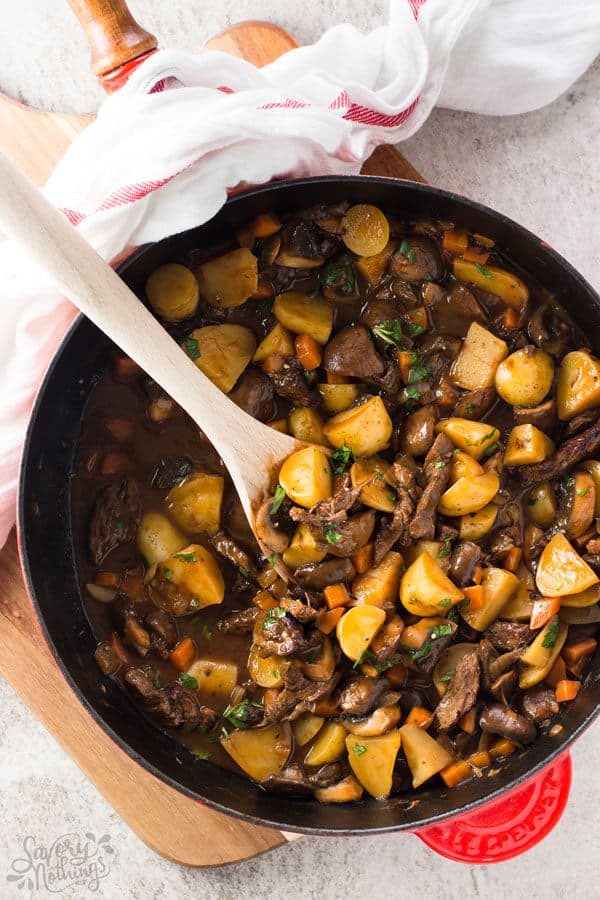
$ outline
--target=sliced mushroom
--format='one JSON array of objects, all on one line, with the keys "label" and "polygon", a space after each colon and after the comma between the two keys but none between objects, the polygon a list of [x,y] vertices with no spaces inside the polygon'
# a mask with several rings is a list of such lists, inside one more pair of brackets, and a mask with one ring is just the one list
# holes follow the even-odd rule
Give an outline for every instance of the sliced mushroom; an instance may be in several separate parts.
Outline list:
[{"label": "sliced mushroom", "polygon": [[531,722],[511,709],[495,702],[485,707],[480,716],[479,723],[483,731],[488,733],[497,734],[521,744],[529,744],[536,738],[537,730]]},{"label": "sliced mushroom", "polygon": [[321,253],[313,230],[308,224],[302,221],[296,221],[285,227],[281,233],[281,247],[275,261],[276,265],[289,268],[315,268],[323,264],[324,258]]},{"label": "sliced mushroom", "polygon": [[380,735],[388,731],[396,726],[400,720],[401,716],[399,707],[394,705],[380,707],[371,713],[367,718],[360,721],[354,722],[348,719],[344,720],[344,726],[349,733],[359,736],[367,737]]},{"label": "sliced mushroom", "polygon": [[257,537],[263,546],[275,553],[279,554],[284,552],[287,548],[290,542],[290,538],[286,531],[279,527],[277,522],[272,519],[270,511],[274,501],[274,497],[269,497],[259,508],[256,514],[255,521],[255,528]]},{"label": "sliced mushroom", "polygon": [[444,275],[444,265],[437,245],[427,237],[412,236],[402,241],[398,250],[392,255],[389,266],[389,273],[409,281],[418,281],[429,277],[435,281],[439,280]]}]

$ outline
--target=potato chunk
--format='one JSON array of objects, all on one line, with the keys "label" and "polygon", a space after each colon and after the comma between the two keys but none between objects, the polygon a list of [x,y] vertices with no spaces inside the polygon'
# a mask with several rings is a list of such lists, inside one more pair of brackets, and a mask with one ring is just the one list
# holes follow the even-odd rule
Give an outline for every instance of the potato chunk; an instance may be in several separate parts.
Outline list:
[{"label": "potato chunk", "polygon": [[491,503],[476,512],[462,516],[460,522],[460,539],[466,541],[477,541],[490,531],[494,525],[498,514],[498,507],[493,503]]},{"label": "potato chunk", "polygon": [[198,689],[217,698],[229,697],[238,680],[238,667],[234,662],[227,660],[205,659],[197,659],[187,670],[187,674],[197,680]]},{"label": "potato chunk", "polygon": [[278,296],[274,302],[272,312],[284,327],[297,334],[309,333],[320,345],[326,344],[330,337],[333,325],[333,309],[326,301],[319,297],[312,297],[296,291],[291,291]]},{"label": "potato chunk", "polygon": [[520,659],[520,665],[519,687],[525,690],[541,682],[548,674],[561,652],[566,640],[568,632],[568,626],[554,618],[542,629]]},{"label": "potato chunk", "polygon": [[488,423],[474,421],[457,417],[452,417],[438,423],[435,431],[445,433],[455,446],[478,461],[489,453],[500,438],[500,433],[498,429]]},{"label": "potato chunk", "polygon": [[547,529],[553,524],[557,511],[557,505],[555,495],[549,482],[545,481],[534,487],[529,493],[525,507],[529,518],[543,529]]},{"label": "potato chunk", "polygon": [[265,688],[273,688],[280,687],[284,684],[280,669],[283,659],[276,655],[261,656],[255,644],[250,651],[247,664],[250,677],[258,685]]},{"label": "potato chunk", "polygon": [[373,396],[366,402],[338,414],[325,423],[323,430],[327,438],[332,445],[340,449],[344,444],[354,452],[355,456],[372,456],[386,448],[392,436],[393,424],[380,396]]},{"label": "potato chunk", "polygon": [[585,350],[576,350],[567,354],[562,361],[557,387],[557,405],[559,420],[566,421],[585,411],[600,406],[600,361]]},{"label": "potato chunk", "polygon": [[296,744],[301,747],[304,746],[312,740],[320,730],[326,720],[324,718],[307,712],[302,714],[299,718],[294,721],[293,726],[293,730]]},{"label": "potato chunk", "polygon": [[355,776],[371,796],[377,799],[386,799],[391,791],[394,766],[401,742],[400,731],[394,730],[378,736],[366,737],[351,735],[346,736],[346,744],[349,762]]},{"label": "potato chunk", "polygon": [[182,482],[171,489],[166,499],[166,505],[169,512],[180,527],[190,532],[204,532],[212,536],[219,530],[224,489],[224,480],[222,476],[200,473],[196,473],[189,476]]},{"label": "potato chunk", "polygon": [[318,562],[322,561],[326,555],[325,551],[318,550],[316,541],[308,525],[303,523],[298,526],[288,548],[282,553],[282,557],[284,564],[293,570],[304,564]]},{"label": "potato chunk", "polygon": [[225,393],[230,393],[242,373],[250,362],[256,346],[256,341],[253,333],[250,329],[239,325],[223,324],[206,326],[195,330],[183,342],[182,347],[194,360],[196,366],[218,387]]},{"label": "potato chunk", "polygon": [[359,459],[350,467],[350,475],[353,487],[363,484],[365,485],[359,496],[359,501],[365,505],[382,512],[392,513],[396,502],[395,483],[391,465],[382,459],[373,457],[366,459]]},{"label": "potato chunk", "polygon": [[279,774],[284,767],[292,750],[293,742],[292,733],[289,723],[285,722],[265,727],[233,730],[229,735],[222,737],[220,743],[223,748],[244,772],[257,782],[263,782],[270,776]]},{"label": "potato chunk", "polygon": [[467,390],[474,390],[490,387],[494,382],[497,366],[507,356],[508,350],[507,344],[476,322],[472,322],[465,338],[460,352],[452,368],[451,377],[454,384]]},{"label": "potato chunk", "polygon": [[257,291],[258,279],[257,259],[247,248],[239,248],[200,265],[196,268],[195,273],[199,284],[201,296],[211,305],[224,308],[228,308],[240,306]]},{"label": "potato chunk", "polygon": [[539,592],[544,596],[553,597],[580,593],[595,584],[600,580],[591,568],[574,549],[563,533],[558,533],[550,541],[543,550],[538,562],[536,577],[536,585]]},{"label": "potato chunk", "polygon": [[390,230],[388,220],[381,210],[371,204],[359,204],[349,208],[342,221],[342,238],[348,249],[360,256],[371,257],[381,253],[385,249],[389,239]]},{"label": "potato chunk", "polygon": [[357,384],[326,384],[324,383],[317,386],[318,391],[322,398],[325,410],[331,415],[347,410],[358,398],[363,390],[361,386]]},{"label": "potato chunk", "polygon": [[459,479],[472,477],[484,474],[484,469],[473,457],[463,451],[456,451],[451,462],[451,475],[450,480],[452,484]]},{"label": "potato chunk", "polygon": [[300,506],[308,508],[321,501],[331,497],[333,490],[332,474],[328,458],[318,447],[310,446],[294,452],[284,461],[279,473],[279,482],[292,502]]},{"label": "potato chunk", "polygon": [[164,515],[156,512],[148,512],[143,516],[139,526],[136,541],[139,550],[149,566],[161,562],[173,554],[181,550],[187,544],[188,540]]},{"label": "potato chunk", "polygon": [[317,411],[312,408],[299,407],[295,409],[290,413],[289,420],[289,428],[290,432],[297,440],[320,445],[327,445],[328,443],[323,431],[323,420]]},{"label": "potato chunk", "polygon": [[529,465],[541,462],[554,452],[554,443],[545,433],[532,424],[516,425],[510,432],[504,456],[504,465],[509,466]]},{"label": "potato chunk", "polygon": [[[165,594],[164,608],[176,615],[185,615],[207,606],[223,603],[225,587],[220,568],[209,550],[198,544],[191,544],[161,562],[158,567],[157,574],[161,581]],[[178,595],[177,588],[183,589],[184,593],[180,598]]]},{"label": "potato chunk", "polygon": [[336,626],[336,636],[342,652],[351,660],[356,661],[368,648],[370,643],[379,629],[385,621],[386,616],[384,610],[369,604],[354,607],[344,614],[339,620]]},{"label": "potato chunk", "polygon": [[392,255],[398,247],[398,240],[390,240],[380,252],[372,256],[363,256],[358,259],[356,263],[356,268],[370,284],[374,284],[378,282],[386,270],[390,259]]},{"label": "potato chunk", "polygon": [[504,401],[513,406],[534,407],[541,403],[547,395],[551,388],[554,375],[554,363],[551,356],[543,350],[531,346],[527,346],[511,354],[498,365],[495,376],[495,383],[496,391]]},{"label": "potato chunk", "polygon": [[461,611],[461,615],[470,627],[478,631],[483,631],[501,614],[503,609],[519,588],[520,582],[516,575],[504,569],[492,567],[485,570],[481,583],[484,590],[484,597],[482,607],[474,609],[467,607]]},{"label": "potato chunk", "polygon": [[481,475],[460,478],[446,490],[440,499],[438,509],[441,514],[448,516],[464,516],[478,511],[487,505],[497,494],[500,484],[498,477],[493,471]]},{"label": "potato chunk", "polygon": [[306,765],[317,766],[337,761],[344,754],[346,733],[342,724],[331,721],[327,721],[319,731],[313,744],[309,750],[304,761]]},{"label": "potato chunk", "polygon": [[413,724],[406,724],[400,728],[402,747],[413,778],[412,784],[413,788],[417,788],[452,762],[453,758],[448,751],[424,730]]},{"label": "potato chunk", "polygon": [[600,461],[596,460],[589,460],[582,463],[581,467],[585,470],[590,473],[594,482],[595,490],[595,502],[594,513],[595,517],[600,517]]},{"label": "potato chunk", "polygon": [[183,321],[194,314],[197,308],[199,300],[199,292],[198,283],[192,271],[182,265],[169,263],[159,267],[149,277],[146,283],[146,293],[151,307],[164,321],[175,322]]},{"label": "potato chunk", "polygon": [[456,257],[453,262],[453,273],[457,280],[470,283],[487,292],[494,294],[499,297],[510,307],[520,312],[525,308],[529,297],[529,292],[526,284],[515,274],[494,266],[484,266]]},{"label": "potato chunk", "polygon": [[445,574],[428,553],[422,553],[409,567],[402,577],[399,594],[402,605],[412,614],[418,616],[434,616],[446,612],[452,607],[464,599],[464,594]]},{"label": "potato chunk", "polygon": [[394,604],[398,595],[401,575],[404,568],[403,556],[399,553],[394,551],[389,551],[383,558],[379,565],[370,569],[363,574],[355,577],[352,583],[352,594],[360,604],[367,604],[381,608],[390,607]]},{"label": "potato chunk", "polygon": [[270,355],[277,355],[286,358],[295,354],[294,342],[291,333],[278,322],[274,327],[263,339],[258,346],[253,357],[253,362],[264,362]]}]

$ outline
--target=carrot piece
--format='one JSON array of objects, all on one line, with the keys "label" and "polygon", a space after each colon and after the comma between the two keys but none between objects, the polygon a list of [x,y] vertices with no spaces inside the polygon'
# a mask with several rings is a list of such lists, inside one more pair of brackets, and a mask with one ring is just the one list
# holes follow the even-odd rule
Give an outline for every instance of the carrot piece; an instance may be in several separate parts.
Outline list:
[{"label": "carrot piece", "polygon": [[473,771],[467,762],[463,760],[458,761],[450,764],[440,771],[440,776],[448,788],[454,787],[467,780],[473,776]]},{"label": "carrot piece", "polygon": [[555,689],[556,699],[559,702],[567,702],[575,699],[581,686],[581,682],[564,679],[558,682]]},{"label": "carrot piece", "polygon": [[465,596],[469,601],[468,606],[469,610],[481,609],[484,604],[484,587],[481,583],[476,585],[470,586],[463,589]]},{"label": "carrot piece", "polygon": [[472,576],[472,580],[475,585],[479,585],[483,578],[484,574],[484,570],[482,566],[477,565],[474,571]]},{"label": "carrot piece", "polygon": [[593,655],[597,648],[597,641],[591,637],[565,647],[562,652],[562,656],[567,665],[573,665],[585,657]]},{"label": "carrot piece", "polygon": [[95,577],[95,584],[100,586],[112,588],[117,588],[120,586],[121,578],[120,574],[107,571],[99,571]]},{"label": "carrot piece", "polygon": [[480,244],[484,246],[489,249],[491,249],[495,246],[495,242],[490,238],[486,236],[477,233],[473,233],[473,238]]},{"label": "carrot piece", "polygon": [[253,604],[262,610],[266,610],[274,608],[278,606],[277,600],[266,590],[262,590],[253,597],[252,602]]},{"label": "carrot piece", "polygon": [[345,376],[339,375],[337,373],[326,371],[326,384],[347,384],[352,382],[352,379]]},{"label": "carrot piece", "polygon": [[450,254],[457,255],[463,254],[468,249],[468,237],[465,231],[454,229],[444,232],[442,242],[443,249]]},{"label": "carrot piece", "polygon": [[346,587],[343,583],[335,583],[324,588],[323,593],[329,609],[333,609],[347,605],[351,602],[351,598]]},{"label": "carrot piece", "polygon": [[127,664],[129,660],[127,652],[119,636],[116,632],[113,632],[110,639],[110,645],[114,653],[120,661],[122,663]]},{"label": "carrot piece", "polygon": [[263,369],[266,373],[275,373],[281,371],[285,362],[284,357],[277,354],[272,354],[267,356],[262,365]]},{"label": "carrot piece", "polygon": [[484,251],[472,246],[468,246],[466,250],[462,254],[462,258],[465,260],[483,265],[487,263],[490,254],[488,251]]},{"label": "carrot piece", "polygon": [[560,681],[566,679],[567,675],[565,662],[563,658],[559,656],[552,667],[545,680],[550,687],[555,688]]},{"label": "carrot piece", "polygon": [[278,218],[272,214],[266,213],[257,215],[250,224],[249,228],[256,238],[261,238],[268,237],[274,234],[281,229],[282,224]]},{"label": "carrot piece", "polygon": [[558,597],[535,599],[532,609],[530,620],[530,628],[534,630],[542,627],[548,623],[558,612],[560,608],[560,598]]},{"label": "carrot piece", "polygon": [[507,307],[506,311],[504,312],[503,319],[503,324],[505,328],[510,329],[514,329],[518,327],[519,315],[517,311],[511,307]]},{"label": "carrot piece", "polygon": [[128,356],[119,355],[114,358],[113,367],[114,373],[117,377],[124,378],[131,378],[142,372],[141,368]]},{"label": "carrot piece", "polygon": [[123,453],[115,452],[109,452],[104,457],[100,466],[100,473],[103,475],[114,475],[124,472],[128,464],[128,458]]},{"label": "carrot piece", "polygon": [[352,555],[351,560],[358,575],[359,574],[363,574],[372,567],[374,560],[374,543],[371,542],[366,544]]},{"label": "carrot piece", "polygon": [[406,683],[408,676],[408,672],[406,668],[403,664],[399,663],[385,670],[385,676],[392,686],[398,688],[403,687]]},{"label": "carrot piece", "polygon": [[403,351],[398,351],[397,355],[397,359],[403,383],[408,384],[410,373],[410,369],[412,357],[411,353]]},{"label": "carrot piece", "polygon": [[511,572],[516,572],[520,564],[522,553],[522,548],[515,546],[510,549],[505,555],[503,559],[503,568]]},{"label": "carrot piece", "polygon": [[297,358],[303,366],[305,370],[311,371],[317,368],[321,364],[322,358],[322,351],[320,346],[311,334],[306,333],[296,335],[295,342],[295,349]]},{"label": "carrot piece", "polygon": [[406,719],[405,724],[411,724],[416,725],[420,728],[427,730],[433,722],[434,715],[431,711],[423,707],[415,706],[409,712]]},{"label": "carrot piece", "polygon": [[263,697],[263,703],[265,707],[268,707],[274,703],[275,703],[279,695],[280,691],[278,688],[268,688],[264,690]]},{"label": "carrot piece", "polygon": [[106,420],[105,427],[114,438],[119,441],[124,441],[132,436],[134,429],[133,423],[129,419],[119,418],[115,418],[113,419]]},{"label": "carrot piece", "polygon": [[169,660],[174,667],[180,671],[184,671],[188,669],[194,660],[196,653],[196,649],[193,640],[189,637],[184,637],[169,655]]},{"label": "carrot piece", "polygon": [[[316,621],[317,627],[323,634],[330,634],[334,630],[339,619],[344,614],[345,610],[342,606],[335,608],[321,611],[318,616]],[[377,674],[376,672],[374,678]]]},{"label": "carrot piece", "polygon": [[406,312],[405,316],[408,322],[414,325],[428,329],[429,325],[425,306],[420,306]]},{"label": "carrot piece", "polygon": [[472,735],[475,731],[476,725],[476,710],[473,706],[469,711],[462,716],[458,723],[459,727],[465,732]]},{"label": "carrot piece", "polygon": [[492,760],[491,755],[488,751],[479,751],[472,754],[468,757],[468,763],[479,768],[485,768],[490,765]]},{"label": "carrot piece", "polygon": [[380,674],[375,666],[369,663],[364,663],[360,665],[360,670],[363,675],[370,677],[377,678]]},{"label": "carrot piece", "polygon": [[314,705],[314,714],[321,716],[335,716],[340,715],[339,696],[333,695],[333,696],[322,698],[316,701]]},{"label": "carrot piece", "polygon": [[510,740],[505,738],[501,738],[492,745],[489,749],[490,756],[494,759],[510,755],[515,751],[516,745]]}]

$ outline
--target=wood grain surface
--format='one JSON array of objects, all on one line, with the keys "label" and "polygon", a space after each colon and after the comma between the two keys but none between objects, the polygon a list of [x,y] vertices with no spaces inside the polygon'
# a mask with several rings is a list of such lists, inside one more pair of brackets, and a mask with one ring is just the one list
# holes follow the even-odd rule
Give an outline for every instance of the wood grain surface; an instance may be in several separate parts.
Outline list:
[{"label": "wood grain surface", "polygon": [[[0,672],[135,833],[157,852],[177,862],[193,866],[214,866],[240,861],[275,848],[298,836],[247,824],[215,812],[163,784],[122,753],[83,708],[62,677],[42,637],[23,583],[14,533],[0,554]],[[74,138],[92,121],[92,115],[83,117],[46,113],[28,108],[0,95],[0,147],[36,184],[42,184]],[[207,43],[206,48],[221,50],[263,66],[298,44],[287,32],[268,22],[240,22]],[[423,181],[422,177],[393,147],[381,146],[362,168],[363,173]]]}]

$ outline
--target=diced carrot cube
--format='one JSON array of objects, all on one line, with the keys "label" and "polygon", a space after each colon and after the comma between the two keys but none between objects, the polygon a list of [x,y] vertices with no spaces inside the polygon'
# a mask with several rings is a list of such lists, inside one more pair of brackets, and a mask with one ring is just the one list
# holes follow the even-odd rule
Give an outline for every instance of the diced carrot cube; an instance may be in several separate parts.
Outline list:
[{"label": "diced carrot cube", "polygon": [[266,610],[274,608],[278,606],[277,600],[266,590],[262,590],[253,597],[252,602],[253,604],[262,610]]},{"label": "diced carrot cube", "polygon": [[331,610],[338,607],[346,606],[351,602],[351,598],[344,583],[337,583],[326,587],[325,586],[323,593],[328,606]]},{"label": "diced carrot cube", "polygon": [[425,730],[429,728],[433,721],[434,716],[431,711],[423,707],[415,706],[409,712],[406,719],[405,724],[413,724]]},{"label": "diced carrot cube", "polygon": [[268,237],[274,234],[281,229],[282,224],[276,216],[267,213],[257,215],[248,226],[255,237],[260,238]]},{"label": "diced carrot cube", "polygon": [[339,375],[333,372],[327,371],[326,374],[326,384],[345,384],[352,383],[352,378],[345,376]]},{"label": "diced carrot cube", "polygon": [[169,655],[169,660],[174,667],[180,671],[186,671],[190,666],[194,660],[196,653],[196,649],[193,640],[189,637],[184,637]]},{"label": "diced carrot cube", "polygon": [[519,319],[519,315],[516,309],[509,307],[508,306],[504,313],[503,318],[503,324],[505,328],[510,329],[514,329],[518,327]]},{"label": "diced carrot cube", "polygon": [[560,597],[554,598],[544,598],[534,601],[530,619],[530,628],[534,630],[541,628],[549,622],[558,612],[560,608]]},{"label": "diced carrot cube", "polygon": [[466,232],[458,229],[454,229],[444,232],[442,242],[443,249],[447,252],[454,255],[461,255],[468,249],[468,237]]},{"label": "diced carrot cube", "polygon": [[591,656],[596,652],[597,646],[597,641],[593,638],[588,638],[565,647],[562,652],[562,656],[567,665],[576,663],[584,657]]},{"label": "diced carrot cube", "polygon": [[470,586],[463,589],[466,598],[469,600],[468,609],[473,610],[483,608],[485,596],[484,591],[484,587],[481,583],[476,585]]},{"label": "diced carrot cube", "polygon": [[511,572],[516,572],[520,564],[522,553],[522,548],[514,546],[510,549],[503,558],[503,568]]},{"label": "diced carrot cube", "polygon": [[374,562],[374,543],[371,542],[366,544],[351,556],[351,560],[357,574],[363,574],[371,568]]},{"label": "diced carrot cube", "polygon": [[412,359],[412,355],[410,352],[398,351],[397,356],[398,365],[400,370],[401,377],[404,384],[408,384],[410,376],[410,368]]},{"label": "diced carrot cube", "polygon": [[506,756],[512,754],[516,749],[516,745],[510,739],[502,738],[497,741],[489,748],[489,752],[493,760],[494,759]]},{"label": "diced carrot cube", "polygon": [[463,760],[452,763],[443,769],[440,773],[442,779],[448,788],[454,787],[467,780],[473,776],[473,771],[467,762]]},{"label": "diced carrot cube", "polygon": [[565,662],[562,657],[558,657],[547,676],[545,680],[549,686],[555,688],[560,681],[566,679],[567,675]]},{"label": "diced carrot cube", "polygon": [[106,571],[101,571],[96,574],[94,581],[96,585],[112,588],[119,588],[121,581],[121,575],[118,573]]},{"label": "diced carrot cube", "polygon": [[484,251],[472,246],[468,246],[466,250],[462,254],[462,258],[465,260],[483,265],[487,263],[490,255],[488,251]]},{"label": "diced carrot cube", "polygon": [[316,621],[317,627],[323,634],[328,634],[332,633],[336,626],[339,619],[344,614],[345,610],[342,606],[337,608],[329,609],[321,611]]},{"label": "diced carrot cube", "polygon": [[275,373],[281,371],[284,365],[285,360],[284,357],[277,354],[272,354],[267,356],[262,365],[263,369],[266,373]]},{"label": "diced carrot cube", "polygon": [[473,765],[479,768],[485,768],[490,765],[492,760],[491,755],[488,751],[479,751],[472,754],[468,757],[468,762]]},{"label": "diced carrot cube", "polygon": [[558,682],[555,691],[557,702],[566,702],[571,701],[576,698],[577,695],[581,686],[581,682],[564,679]]},{"label": "diced carrot cube", "polygon": [[472,707],[469,711],[462,716],[458,723],[459,727],[466,733],[473,734],[476,728],[476,708]]},{"label": "diced carrot cube", "polygon": [[305,370],[312,371],[320,366],[322,359],[322,349],[312,335],[306,333],[295,336],[295,347],[296,355]]}]

